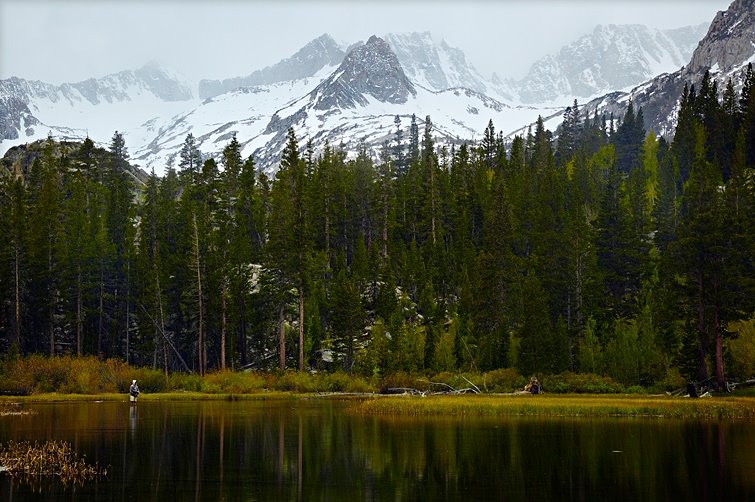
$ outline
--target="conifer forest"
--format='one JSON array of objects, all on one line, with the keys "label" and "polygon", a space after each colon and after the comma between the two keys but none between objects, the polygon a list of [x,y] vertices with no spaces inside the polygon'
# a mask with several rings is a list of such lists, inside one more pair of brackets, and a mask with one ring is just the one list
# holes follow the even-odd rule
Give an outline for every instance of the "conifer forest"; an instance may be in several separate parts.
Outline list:
[{"label": "conifer forest", "polygon": [[334,144],[316,152],[289,130],[279,169],[273,177],[256,170],[253,157],[242,158],[240,140],[233,134],[218,159],[202,154],[189,134],[180,155],[162,176],[144,176],[131,166],[124,137],[116,131],[108,148],[50,139],[13,150],[23,158],[14,165],[6,154],[0,182],[0,351],[6,357],[18,353],[94,355],[172,372],[206,373],[220,369],[337,369],[369,376],[402,372],[419,374],[516,368],[521,375],[583,372],[609,376],[626,385],[652,386],[670,380],[726,382],[727,377],[751,377],[755,372],[755,81],[751,66],[740,92],[730,83],[721,90],[707,74],[699,86],[683,90],[675,134],[667,139],[645,129],[642,110],[629,103],[621,116],[608,116],[572,105],[553,133],[539,120],[527,134],[506,141],[491,121],[479,143],[436,143],[431,118],[399,117],[376,162],[366,148],[352,160]]}]

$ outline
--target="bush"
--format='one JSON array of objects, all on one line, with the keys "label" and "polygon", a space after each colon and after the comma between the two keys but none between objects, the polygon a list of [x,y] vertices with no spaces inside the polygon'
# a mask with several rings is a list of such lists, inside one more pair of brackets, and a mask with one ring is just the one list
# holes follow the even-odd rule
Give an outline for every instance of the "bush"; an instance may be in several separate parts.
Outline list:
[{"label": "bush", "polygon": [[258,392],[265,388],[266,382],[264,378],[257,373],[247,372],[235,372],[226,370],[224,371],[219,371],[206,375],[201,385],[201,391],[211,393],[225,393],[244,394]]},{"label": "bush", "polygon": [[514,368],[503,368],[488,372],[483,375],[483,384],[487,391],[492,392],[500,392],[504,393],[522,390],[529,380],[527,378],[519,374],[518,370]]},{"label": "bush", "polygon": [[302,393],[318,391],[314,380],[310,374],[296,371],[287,371],[274,384],[274,389],[282,391],[293,391]]},{"label": "bush", "polygon": [[727,330],[735,334],[733,337],[726,339],[725,344],[727,350],[727,354],[728,369],[731,376],[741,379],[751,378],[755,373],[755,320],[751,319],[729,323]]},{"label": "bush", "polygon": [[139,387],[141,391],[151,393],[164,392],[168,390],[168,383],[169,379],[163,371],[150,368],[131,368],[131,378],[126,380],[129,387],[132,379],[136,379]]},{"label": "bush", "polygon": [[675,391],[686,387],[687,381],[681,374],[678,369],[672,367],[667,370],[665,378],[662,380],[657,382],[646,391],[653,393],[659,393]]},{"label": "bush", "polygon": [[362,377],[355,374],[349,374],[340,371],[333,373],[322,373],[316,375],[316,387],[318,391],[327,392],[369,393],[374,392],[375,387]]},{"label": "bush", "polygon": [[566,372],[556,375],[550,375],[544,376],[541,380],[544,392],[557,393],[591,393],[595,394],[616,393],[621,393],[625,392],[624,387],[609,377],[597,375],[589,373],[579,373]]},{"label": "bush", "polygon": [[203,378],[197,374],[175,373],[169,374],[168,387],[169,390],[174,391],[179,390],[189,392],[202,392]]},{"label": "bush", "polygon": [[429,389],[429,383],[427,379],[423,377],[414,376],[404,372],[398,372],[392,374],[386,375],[382,380],[379,391],[382,393],[386,393],[390,392],[390,389],[400,389],[407,388],[416,389],[420,391],[424,391]]}]

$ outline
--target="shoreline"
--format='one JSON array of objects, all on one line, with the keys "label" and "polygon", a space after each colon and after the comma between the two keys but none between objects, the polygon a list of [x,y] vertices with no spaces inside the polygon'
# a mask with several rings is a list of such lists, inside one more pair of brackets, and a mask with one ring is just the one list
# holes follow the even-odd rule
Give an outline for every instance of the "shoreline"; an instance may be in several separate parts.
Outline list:
[{"label": "shoreline", "polygon": [[[599,394],[482,394],[418,396],[405,394],[337,393],[301,393],[280,391],[242,394],[222,393],[178,392],[143,394],[139,402],[173,402],[190,401],[201,402],[270,401],[339,400],[354,401],[347,411],[360,415],[414,417],[504,417],[508,416],[593,418],[598,417],[643,417],[665,419],[755,419],[755,397],[723,396],[692,398],[664,395],[620,394],[611,395]],[[0,396],[0,405],[49,404],[77,402],[128,402],[128,394],[115,393],[93,394],[67,394],[50,393],[25,396]]]}]

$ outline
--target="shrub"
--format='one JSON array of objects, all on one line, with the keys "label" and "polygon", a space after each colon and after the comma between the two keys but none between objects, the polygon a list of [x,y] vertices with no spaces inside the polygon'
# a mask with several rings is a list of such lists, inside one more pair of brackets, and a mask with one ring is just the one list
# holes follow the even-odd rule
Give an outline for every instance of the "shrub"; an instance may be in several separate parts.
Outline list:
[{"label": "shrub", "polygon": [[382,393],[386,393],[393,389],[409,388],[424,391],[429,388],[429,383],[427,379],[423,377],[419,377],[403,372],[398,372],[384,376],[382,380],[379,391]]},{"label": "shrub", "polygon": [[522,390],[527,383],[527,378],[519,374],[516,368],[503,368],[488,372],[483,375],[483,385],[488,392],[512,392],[518,390]]},{"label": "shrub", "polygon": [[190,392],[200,392],[202,389],[203,381],[202,377],[196,374],[176,373],[169,374],[168,385],[168,390],[178,390]]},{"label": "shrub", "polygon": [[544,392],[557,393],[592,393],[596,394],[609,393],[621,393],[625,391],[624,387],[609,377],[597,375],[589,373],[579,373],[566,372],[556,375],[547,375],[541,378],[542,387]]},{"label": "shrub", "polygon": [[206,375],[202,384],[202,391],[213,393],[220,393],[218,392],[241,394],[257,392],[261,390],[265,387],[265,379],[256,373],[248,372],[234,372],[226,370],[224,371],[219,371]]},{"label": "shrub", "polygon": [[274,384],[274,388],[281,391],[310,392],[314,392],[318,389],[311,374],[295,371],[287,371]]},{"label": "shrub", "polygon": [[755,373],[755,320],[751,319],[729,323],[727,329],[735,335],[725,341],[727,352],[728,367],[731,376],[742,379],[751,378]]},{"label": "shrub", "polygon": [[[150,368],[145,368],[131,368],[131,378],[126,380],[128,386],[130,386],[132,379],[136,379],[139,387],[142,392],[156,393],[157,392],[165,392],[168,388],[168,379],[163,371]],[[126,392],[128,388],[126,387]]]}]

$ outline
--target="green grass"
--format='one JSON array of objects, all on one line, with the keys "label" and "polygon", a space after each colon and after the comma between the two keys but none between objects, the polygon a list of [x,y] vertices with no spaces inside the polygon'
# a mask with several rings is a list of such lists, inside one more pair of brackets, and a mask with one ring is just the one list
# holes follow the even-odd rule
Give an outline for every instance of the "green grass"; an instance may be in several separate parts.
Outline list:
[{"label": "green grass", "polygon": [[[306,397],[306,395],[292,392],[273,391],[250,394],[216,393],[173,391],[174,392],[142,393],[139,398],[138,402],[168,401],[232,401],[293,400]],[[53,393],[40,393],[23,396],[0,396],[0,410],[5,409],[1,406],[10,403],[47,403],[88,401],[129,402],[128,393],[71,394]]]},{"label": "green grass", "polygon": [[[243,401],[317,399],[349,399],[353,401],[350,411],[357,414],[403,416],[470,416],[474,417],[517,416],[574,417],[648,417],[686,419],[755,419],[755,397],[715,397],[694,399],[678,397],[637,395],[478,395],[429,396],[425,397],[404,395],[344,396],[337,394],[316,394],[287,391],[270,391],[248,394],[185,392],[148,393],[140,395],[139,402],[170,401]],[[44,403],[86,401],[128,401],[127,394],[74,394],[45,393],[26,396],[0,396],[0,404],[14,402],[40,402]]]},{"label": "green grass", "polygon": [[548,395],[533,396],[529,395],[498,396],[484,395],[464,395],[460,396],[395,396],[364,400],[350,408],[355,413],[377,415],[418,416],[538,416],[590,417],[627,416],[670,418],[694,418],[701,419],[740,418],[755,419],[755,398],[719,397],[694,399],[664,396]]}]

